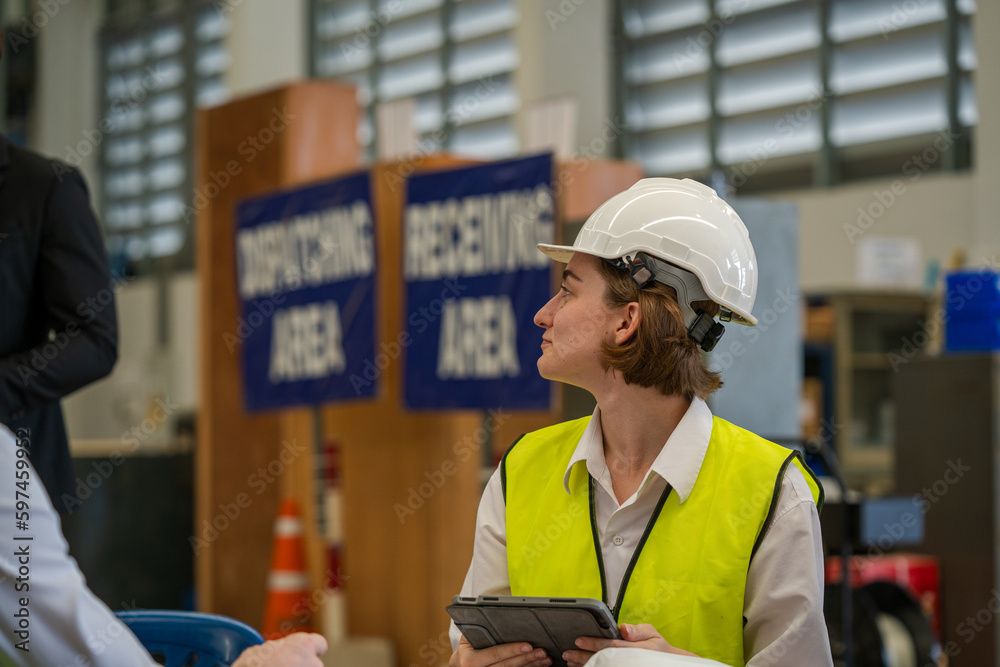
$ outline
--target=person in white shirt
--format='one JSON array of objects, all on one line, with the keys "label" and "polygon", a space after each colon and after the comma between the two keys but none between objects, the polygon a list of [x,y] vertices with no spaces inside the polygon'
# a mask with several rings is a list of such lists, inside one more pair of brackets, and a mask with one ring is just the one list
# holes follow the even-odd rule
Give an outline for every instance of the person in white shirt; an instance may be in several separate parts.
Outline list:
[{"label": "person in white shirt", "polygon": [[[88,588],[62,534],[59,519],[45,490],[28,460],[25,449],[30,445],[30,433],[20,432],[16,438],[10,430],[0,424],[0,468],[8,477],[0,483],[0,664],[33,667],[154,667],[158,665],[130,630]],[[327,650],[327,642],[320,634],[299,633],[249,648],[240,655],[233,667],[322,667],[319,657]]]},{"label": "person in white shirt", "polygon": [[[715,318],[753,327],[757,265],[747,230],[733,209],[707,187],[689,180],[647,179],[609,200],[588,219],[573,246],[538,245],[542,252],[567,265],[560,290],[534,317],[543,331],[538,370],[543,377],[584,388],[594,395],[598,404],[592,416],[525,435],[508,452],[487,485],[479,508],[474,554],[461,594],[604,598],[620,623],[621,640],[582,638],[560,658],[575,667],[603,648],[635,647],[674,654],[710,658],[729,665],[829,667],[833,664],[823,612],[823,560],[818,513],[823,489],[798,455],[713,416],[704,399],[722,385],[719,375],[706,370],[700,352],[711,350],[725,329]],[[476,651],[452,623],[452,667],[551,665],[553,657],[523,642]]]}]

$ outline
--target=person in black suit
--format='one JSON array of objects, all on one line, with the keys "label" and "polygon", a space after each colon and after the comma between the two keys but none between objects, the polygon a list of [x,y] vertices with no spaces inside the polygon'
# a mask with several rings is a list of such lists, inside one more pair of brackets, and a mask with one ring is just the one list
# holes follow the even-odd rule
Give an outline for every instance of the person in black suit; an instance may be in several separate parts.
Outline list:
[{"label": "person in black suit", "polygon": [[15,431],[26,428],[31,435],[31,461],[57,510],[65,514],[76,501],[74,480],[60,398],[109,374],[116,361],[118,340],[114,288],[101,233],[84,181],[75,169],[55,160],[48,159],[12,144],[0,133],[0,422]]}]

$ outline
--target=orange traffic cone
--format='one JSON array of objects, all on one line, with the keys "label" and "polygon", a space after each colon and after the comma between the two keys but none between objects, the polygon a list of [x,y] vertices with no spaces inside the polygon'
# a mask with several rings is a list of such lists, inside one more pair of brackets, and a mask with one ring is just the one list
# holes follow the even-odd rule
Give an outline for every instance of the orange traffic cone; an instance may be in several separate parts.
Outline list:
[{"label": "orange traffic cone", "polygon": [[294,500],[284,500],[281,505],[275,523],[271,569],[268,579],[268,587],[263,634],[268,639],[278,638],[298,631],[312,631],[312,610],[309,599],[308,579],[305,570],[305,554],[302,523],[298,506]]}]

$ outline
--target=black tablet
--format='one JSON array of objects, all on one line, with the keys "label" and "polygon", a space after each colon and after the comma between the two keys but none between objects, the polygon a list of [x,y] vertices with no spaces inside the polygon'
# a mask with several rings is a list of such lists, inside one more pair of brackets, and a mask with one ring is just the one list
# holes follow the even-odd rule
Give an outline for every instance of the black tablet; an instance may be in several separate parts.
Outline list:
[{"label": "black tablet", "polygon": [[620,638],[617,624],[610,610],[603,601],[587,598],[561,598],[498,596],[463,597],[456,596],[446,610],[474,649],[482,649],[498,644],[526,642],[537,648],[546,650],[555,667],[566,667],[561,655],[567,650],[577,649],[575,641],[580,637]]}]

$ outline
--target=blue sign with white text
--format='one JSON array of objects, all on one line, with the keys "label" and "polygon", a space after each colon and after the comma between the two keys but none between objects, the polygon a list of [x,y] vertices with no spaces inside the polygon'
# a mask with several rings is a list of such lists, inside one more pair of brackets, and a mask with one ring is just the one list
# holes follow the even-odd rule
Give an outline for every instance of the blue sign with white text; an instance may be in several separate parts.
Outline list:
[{"label": "blue sign with white text", "polygon": [[552,262],[536,248],[536,244],[553,242],[555,209],[552,191],[552,156],[545,155],[447,171],[415,175],[409,179],[404,226],[404,277],[406,285],[406,357],[404,375],[405,404],[412,408],[486,408],[548,409],[551,399],[550,382],[540,377],[536,368],[542,331],[533,325],[533,316],[550,298]]},{"label": "blue sign with white text", "polygon": [[239,202],[237,209],[236,249],[237,284],[243,312],[234,332],[223,337],[230,351],[243,347],[246,409],[253,411],[374,396],[375,382],[357,388],[350,380],[363,374],[364,361],[373,357],[375,342],[375,232],[368,174],[362,174]]}]

